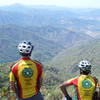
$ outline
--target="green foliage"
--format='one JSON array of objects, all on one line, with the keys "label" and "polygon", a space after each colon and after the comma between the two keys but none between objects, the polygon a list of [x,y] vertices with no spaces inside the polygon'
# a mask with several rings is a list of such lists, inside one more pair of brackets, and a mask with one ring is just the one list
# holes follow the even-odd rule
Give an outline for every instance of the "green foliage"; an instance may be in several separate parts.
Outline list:
[{"label": "green foliage", "polygon": [[77,66],[77,65],[79,62],[80,61],[84,59],[90,60],[90,61],[92,64],[92,75],[97,76],[95,77],[100,78],[99,69],[100,69],[99,65],[100,67],[100,61],[99,63],[100,57],[100,40],[98,39],[94,39],[96,40],[92,40],[83,44],[80,44],[73,47],[69,49],[64,51],[58,55],[52,60],[51,65],[59,69],[64,72],[65,72],[64,75],[64,76],[68,76],[67,79],[70,75],[70,77],[74,75],[78,75],[79,70]]},{"label": "green foliage", "polygon": [[[59,85],[63,83],[66,80],[70,78],[79,74],[77,66],[76,66],[79,61],[83,59],[87,59],[91,61],[93,65],[92,70],[92,75],[98,77],[96,78],[100,79],[100,73],[99,75],[100,69],[100,39],[98,39],[92,40],[94,39],[90,36],[96,36],[96,34],[99,38],[100,25],[100,21],[97,20],[95,16],[96,12],[92,13],[92,18],[90,14],[90,13],[85,15],[82,13],[79,14],[83,16],[81,17],[75,13],[73,13],[64,8],[50,7],[28,7],[20,5],[14,5],[12,6],[4,7],[0,8],[1,13],[0,14],[0,64],[0,77],[0,91],[6,91],[9,86],[9,70],[8,66],[12,63],[8,63],[8,62],[12,62],[17,60],[20,57],[17,50],[17,46],[20,41],[24,40],[28,40],[32,42],[34,46],[34,50],[32,54],[32,59],[38,60],[42,62],[44,65],[44,73],[45,71],[44,80],[44,84],[42,90],[42,92],[45,98],[45,100],[61,100],[62,96],[61,92],[59,89]],[[6,100],[5,96],[2,100]],[[88,35],[85,34],[90,34]],[[71,93],[72,95],[72,90]]]},{"label": "green foliage", "polygon": [[1,25],[0,28],[0,63],[11,62],[15,61],[20,57],[18,52],[17,47],[18,43],[23,40],[27,40],[31,41],[34,46],[34,50],[32,56],[32,58],[44,62],[51,59],[53,57],[64,47],[60,45],[55,43],[55,42],[45,39],[41,38],[43,37],[38,36],[38,32],[35,32],[35,33],[23,27],[21,27],[14,25]]},{"label": "green foliage", "polygon": [[62,96],[62,94],[59,89],[55,89],[53,90],[49,93],[48,94],[45,99],[46,100],[61,100]]}]

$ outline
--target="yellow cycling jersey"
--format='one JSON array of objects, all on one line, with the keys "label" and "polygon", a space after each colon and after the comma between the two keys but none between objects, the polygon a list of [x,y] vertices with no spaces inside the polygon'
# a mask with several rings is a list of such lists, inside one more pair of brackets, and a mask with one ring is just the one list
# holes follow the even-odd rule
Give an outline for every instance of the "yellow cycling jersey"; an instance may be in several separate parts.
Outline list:
[{"label": "yellow cycling jersey", "polygon": [[74,85],[76,89],[75,88],[76,91],[78,100],[92,100],[93,95],[95,91],[96,83],[95,79],[90,75],[80,75],[80,76],[67,81],[65,84],[67,85],[65,86],[70,85]]},{"label": "yellow cycling jersey", "polygon": [[33,61],[28,58],[23,58],[19,60],[12,68],[12,72],[10,74],[10,82],[14,82],[17,81],[18,87],[19,97],[22,98],[28,98],[32,96],[37,94],[38,93],[40,88],[39,85],[39,78],[43,78],[42,77],[43,70],[41,64],[37,62]]}]

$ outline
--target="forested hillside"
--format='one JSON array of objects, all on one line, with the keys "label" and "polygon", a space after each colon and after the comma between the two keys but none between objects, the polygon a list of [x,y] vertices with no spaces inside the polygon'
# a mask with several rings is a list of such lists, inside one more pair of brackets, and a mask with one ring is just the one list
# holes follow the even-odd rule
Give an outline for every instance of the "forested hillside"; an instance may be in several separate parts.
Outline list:
[{"label": "forested hillside", "polygon": [[[1,63],[6,62],[10,62],[14,61],[19,58],[19,55],[17,51],[17,46],[20,41],[24,40],[28,40],[32,42],[34,46],[34,51],[32,56],[33,60],[35,58],[39,60],[44,62],[44,60],[51,59],[51,57],[55,56],[60,50],[64,48],[62,45],[58,44],[55,42],[51,41],[47,39],[45,39],[37,35],[39,33],[37,32],[29,31],[29,30],[25,28],[12,25],[4,25],[0,27],[0,35],[3,37],[0,37],[0,43],[1,47],[0,51],[3,53],[0,53],[0,61]],[[7,48],[7,50],[4,49]],[[48,55],[50,56],[47,56]]]},{"label": "forested hillside", "polygon": [[[17,47],[18,43],[23,40],[28,40],[32,42],[34,46],[34,49],[32,57],[33,59],[35,58],[39,60],[44,62],[51,59],[52,58],[56,55],[62,50],[66,47],[69,47],[75,45],[75,43],[81,42],[85,40],[85,41],[90,39],[93,38],[85,34],[81,33],[74,32],[66,29],[60,28],[60,29],[56,27],[33,27],[32,29],[24,28],[26,27],[21,27],[14,25],[1,25],[0,28],[0,33],[2,37],[0,39],[0,43],[1,47],[0,51],[3,53],[0,53],[0,62],[11,62],[17,59],[18,59],[19,54],[18,56]],[[7,51],[4,49],[7,48]]]},{"label": "forested hillside", "polygon": [[94,40],[90,40],[90,41],[83,44],[79,44],[71,48],[70,48],[67,50],[62,51],[60,54],[53,58],[52,62],[51,60],[51,65],[61,70],[62,72],[62,70],[65,71],[64,76],[66,76],[69,72],[69,74],[74,73],[70,76],[74,76],[72,75],[78,74],[76,73],[80,71],[78,69],[77,66],[78,62],[81,60],[87,59],[87,60],[91,61],[92,65],[93,65],[92,68],[92,74],[98,77],[99,79],[100,75],[99,72],[100,72],[99,68],[100,69],[99,65],[100,67],[100,61],[99,63],[100,58],[99,54],[100,54],[99,50],[100,48],[100,39],[92,39]]},{"label": "forested hillside", "polygon": [[[86,8],[80,9],[67,8],[51,6],[28,6],[18,4],[12,5],[0,7],[0,80],[1,78],[0,85],[0,91],[6,91],[9,85],[8,81],[9,67],[13,62],[20,58],[20,56],[17,50],[17,46],[19,42],[23,40],[27,40],[31,41],[34,46],[34,48],[31,59],[40,61],[44,66],[44,84],[42,88],[42,92],[45,98],[45,100],[61,100],[62,96],[62,95],[59,89],[59,85],[69,78],[75,76],[79,74],[79,71],[77,67],[77,63],[81,60],[83,59],[87,59],[91,61],[92,65],[92,72],[93,76],[96,76],[99,80],[100,78],[100,74],[99,76],[100,68],[100,55],[99,57],[100,51],[100,9],[91,9]],[[2,100],[7,100],[3,98]]]}]

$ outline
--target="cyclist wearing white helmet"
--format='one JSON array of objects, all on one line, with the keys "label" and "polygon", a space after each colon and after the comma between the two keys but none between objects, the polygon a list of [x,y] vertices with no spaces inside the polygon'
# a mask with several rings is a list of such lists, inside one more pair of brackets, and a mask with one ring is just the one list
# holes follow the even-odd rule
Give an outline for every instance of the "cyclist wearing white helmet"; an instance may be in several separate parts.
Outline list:
[{"label": "cyclist wearing white helmet", "polygon": [[80,75],[77,77],[71,79],[66,82],[60,86],[60,88],[62,92],[67,99],[68,100],[72,100],[72,99],[69,95],[66,89],[66,87],[68,87],[72,85],[75,87],[75,100],[93,100],[94,94],[95,94],[95,90],[97,82],[97,79],[93,77],[89,74],[91,74],[91,63],[90,62],[86,60],[83,60],[79,62],[78,67],[80,70]]},{"label": "cyclist wearing white helmet", "polygon": [[81,61],[80,62],[78,65],[78,66],[80,70],[80,74],[86,74],[87,75],[91,73],[91,63],[89,61],[85,60]]},{"label": "cyclist wearing white helmet", "polygon": [[23,56],[31,56],[32,50],[33,50],[33,46],[30,42],[26,41],[21,41],[23,42],[19,43],[18,47],[19,53]]},{"label": "cyclist wearing white helmet", "polygon": [[[19,100],[43,100],[43,96],[41,95],[40,90],[42,84],[43,72],[42,64],[40,62],[31,60],[30,57],[33,49],[33,45],[30,42],[26,41],[21,41],[23,42],[19,43],[18,48],[18,50],[20,54],[23,57],[19,60],[12,66],[10,74],[10,87],[17,95]],[[16,90],[15,85],[17,82],[17,88]]]}]

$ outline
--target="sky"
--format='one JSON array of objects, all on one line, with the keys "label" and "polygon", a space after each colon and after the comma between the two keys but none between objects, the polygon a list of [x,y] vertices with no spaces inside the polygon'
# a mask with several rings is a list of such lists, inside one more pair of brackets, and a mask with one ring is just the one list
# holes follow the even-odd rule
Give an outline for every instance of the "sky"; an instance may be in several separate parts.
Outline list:
[{"label": "sky", "polygon": [[64,7],[79,8],[100,8],[100,0],[0,0],[0,6],[9,5],[13,4],[18,3],[26,5],[52,5]]}]

